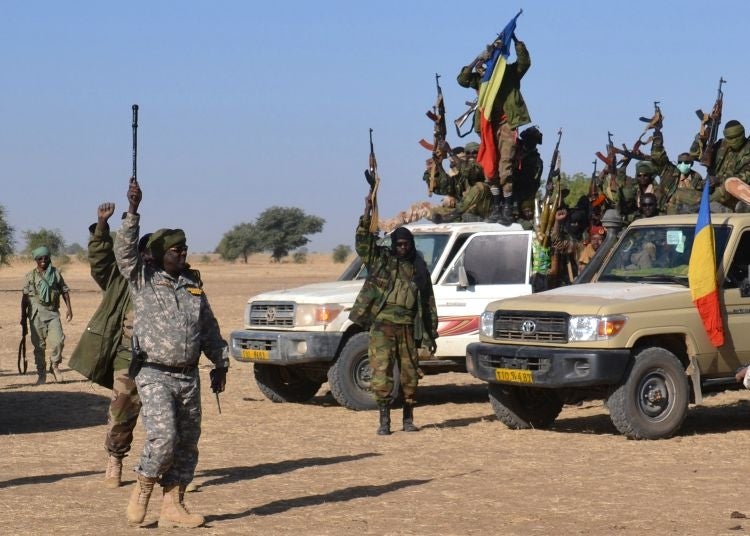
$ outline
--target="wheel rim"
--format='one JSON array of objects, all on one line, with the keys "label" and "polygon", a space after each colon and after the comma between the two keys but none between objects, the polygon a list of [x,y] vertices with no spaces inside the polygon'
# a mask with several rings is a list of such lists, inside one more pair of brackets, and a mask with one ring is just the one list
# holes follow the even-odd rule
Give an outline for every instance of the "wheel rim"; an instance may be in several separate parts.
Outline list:
[{"label": "wheel rim", "polygon": [[368,357],[366,356],[359,360],[353,370],[353,380],[357,387],[366,391],[371,391],[371,383],[372,373]]},{"label": "wheel rim", "polygon": [[647,418],[652,421],[661,421],[669,415],[673,404],[673,395],[675,391],[675,387],[670,377],[661,370],[654,370],[645,375],[638,384],[637,391],[637,402],[639,411]]}]

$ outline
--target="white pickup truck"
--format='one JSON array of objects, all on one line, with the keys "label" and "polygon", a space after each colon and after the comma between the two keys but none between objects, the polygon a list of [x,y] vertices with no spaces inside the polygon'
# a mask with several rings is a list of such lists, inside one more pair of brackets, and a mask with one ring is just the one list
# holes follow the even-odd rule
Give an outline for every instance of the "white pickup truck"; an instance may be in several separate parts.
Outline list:
[{"label": "white pickup truck", "polygon": [[[266,397],[276,402],[304,402],[313,397],[324,382],[328,381],[333,396],[341,405],[354,410],[372,409],[376,406],[369,387],[368,334],[349,320],[348,315],[366,276],[366,270],[357,258],[336,281],[265,293],[249,298],[244,317],[245,328],[231,333],[231,353],[236,360],[253,363],[257,385]],[[517,223],[510,226],[487,223],[452,223],[448,224],[412,224],[408,226],[414,235],[417,249],[423,256],[431,273],[439,318],[437,349],[435,356],[420,355],[420,367],[427,374],[450,371],[465,371],[465,351],[467,344],[478,340],[479,316],[492,300],[530,294],[531,231],[524,231]]]}]

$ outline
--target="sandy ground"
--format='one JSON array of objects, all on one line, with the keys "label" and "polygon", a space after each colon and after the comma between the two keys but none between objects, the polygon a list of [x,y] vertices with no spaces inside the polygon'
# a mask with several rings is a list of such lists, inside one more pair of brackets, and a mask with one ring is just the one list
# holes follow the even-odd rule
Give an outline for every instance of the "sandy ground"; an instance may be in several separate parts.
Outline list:
[{"label": "sandy ground", "polygon": [[[337,406],[325,384],[309,404],[275,404],[264,398],[254,384],[251,365],[233,361],[219,416],[211,391],[203,391],[203,431],[196,481],[201,487],[186,499],[192,510],[207,516],[207,526],[193,531],[202,534],[391,534],[395,535],[534,534],[639,535],[648,534],[712,535],[750,533],[750,487],[747,482],[750,435],[750,393],[738,391],[710,397],[704,407],[692,408],[679,436],[663,441],[629,441],[617,435],[601,402],[565,408],[552,430],[510,431],[494,418],[483,384],[462,373],[427,377],[420,388],[416,420],[423,430],[415,434],[395,433],[388,437],[375,436],[377,416],[374,412],[353,412]],[[0,534],[84,534],[179,533],[155,528],[162,497],[155,493],[144,529],[128,528],[124,512],[134,475],[130,472],[143,441],[143,429],[137,427],[133,455],[126,459],[126,486],[112,491],[101,486],[106,459],[103,443],[109,393],[67,368],[67,358],[100,298],[86,265],[74,262],[62,268],[72,291],[75,319],[65,327],[67,339],[64,383],[33,387],[35,375],[20,376],[16,370],[16,354],[20,333],[18,318],[22,275],[33,266],[27,262],[0,269]],[[245,298],[258,291],[335,278],[342,269],[326,256],[312,256],[308,265],[272,264],[254,256],[248,265],[190,260],[202,272],[207,292],[224,334],[241,326]],[[208,361],[203,359],[202,376],[208,381]]]}]

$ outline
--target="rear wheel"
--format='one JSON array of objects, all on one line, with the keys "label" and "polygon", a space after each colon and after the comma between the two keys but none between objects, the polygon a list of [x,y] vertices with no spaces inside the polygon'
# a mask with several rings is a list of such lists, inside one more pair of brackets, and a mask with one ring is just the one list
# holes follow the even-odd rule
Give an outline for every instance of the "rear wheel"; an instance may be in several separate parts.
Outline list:
[{"label": "rear wheel", "polygon": [[274,402],[304,402],[310,400],[317,392],[321,386],[322,382],[312,380],[294,366],[282,366],[254,363],[254,374],[257,386],[266,397]]},{"label": "rear wheel", "polygon": [[502,384],[489,383],[489,398],[493,409],[498,419],[511,429],[547,428],[552,424],[562,410],[563,403],[555,390],[514,386]]},{"label": "rear wheel", "polygon": [[685,370],[678,358],[671,352],[663,348],[653,347],[644,349],[637,354],[632,367],[624,380],[608,395],[607,404],[614,426],[624,435],[632,439],[657,439],[671,437],[681,426],[687,414],[689,399],[689,385]]}]

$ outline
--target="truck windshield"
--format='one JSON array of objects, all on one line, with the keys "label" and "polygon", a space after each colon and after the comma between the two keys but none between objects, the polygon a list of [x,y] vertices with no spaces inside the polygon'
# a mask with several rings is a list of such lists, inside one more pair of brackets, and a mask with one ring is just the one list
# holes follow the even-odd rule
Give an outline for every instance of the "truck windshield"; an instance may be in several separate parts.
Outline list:
[{"label": "truck windshield", "polygon": [[[433,272],[450,238],[450,233],[415,233],[414,235],[416,248],[422,255],[427,265],[429,272]],[[358,256],[352,262],[345,270],[339,278],[340,281],[360,279],[365,279],[367,276],[367,270]],[[386,236],[380,240],[379,244],[390,248],[390,237]]]},{"label": "truck windshield", "polygon": [[[669,282],[687,285],[688,266],[693,245],[695,226],[691,225],[673,226],[629,227],[608,259],[597,280],[602,281],[633,281],[647,283],[662,283]],[[731,230],[729,226],[714,226],[716,256],[717,264],[720,262]]]}]

